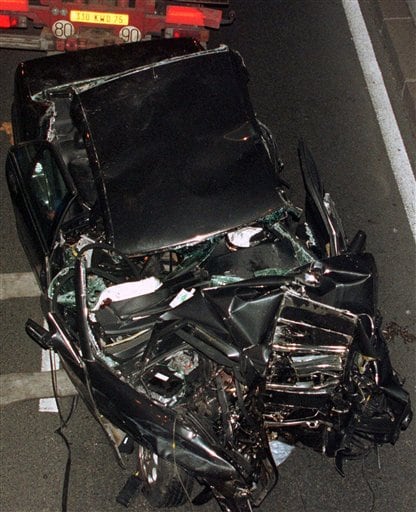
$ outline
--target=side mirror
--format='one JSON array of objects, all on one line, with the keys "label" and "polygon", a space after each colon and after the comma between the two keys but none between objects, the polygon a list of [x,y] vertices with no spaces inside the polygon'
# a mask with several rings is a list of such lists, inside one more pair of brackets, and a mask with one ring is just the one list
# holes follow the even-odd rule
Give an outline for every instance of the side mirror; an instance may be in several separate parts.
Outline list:
[{"label": "side mirror", "polygon": [[52,338],[49,332],[44,328],[36,322],[30,319],[28,319],[26,323],[25,328],[26,332],[32,340],[36,342],[42,349],[48,350],[53,348],[53,343]]}]

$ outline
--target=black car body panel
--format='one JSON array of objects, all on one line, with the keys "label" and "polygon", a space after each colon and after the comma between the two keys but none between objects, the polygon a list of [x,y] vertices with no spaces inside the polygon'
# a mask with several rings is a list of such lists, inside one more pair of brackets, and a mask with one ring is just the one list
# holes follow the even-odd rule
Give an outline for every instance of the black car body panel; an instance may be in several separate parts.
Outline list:
[{"label": "black car body panel", "polygon": [[81,119],[79,129],[89,140],[87,148],[96,178],[103,181],[102,192],[105,196],[110,242],[127,254],[141,254],[203,239],[250,222],[276,209],[276,195],[274,191],[280,184],[262,139],[262,134],[249,101],[247,89],[247,75],[239,57],[224,47],[224,49],[190,55],[185,58],[173,59],[111,79],[77,94],[74,117]]},{"label": "black car body panel", "polygon": [[[343,460],[363,456],[376,445],[395,442],[412,418],[409,397],[392,367],[377,308],[377,272],[374,258],[364,250],[365,236],[360,230],[349,244],[330,195],[324,191],[314,159],[302,141],[298,149],[305,187],[305,215],[287,199],[278,153],[269,130],[255,117],[247,91],[248,76],[240,57],[226,47],[205,51],[192,41],[163,40],[117,48],[108,47],[22,63],[16,75],[14,126],[18,144],[10,150],[6,171],[20,237],[42,288],[42,303],[50,333],[28,320],[27,333],[43,348],[55,350],[87,406],[112,440],[116,428],[139,444],[139,472],[145,483],[146,495],[160,506],[184,504],[190,492],[185,483],[195,479],[206,488],[194,501],[199,504],[214,495],[223,511],[247,512],[260,504],[277,481],[277,461],[272,446],[303,444],[334,458],[341,473]],[[175,488],[175,503],[156,486],[154,476],[160,470],[167,479],[167,462],[175,466],[168,482]],[[66,68],[54,76],[55,66]]]},{"label": "black car body panel", "polygon": [[[199,51],[203,48],[196,41],[189,39],[174,39],[167,42],[157,40],[144,44],[116,45],[105,48],[95,48],[85,52],[77,52],[73,54],[60,54],[23,62],[17,68],[15,76],[14,125],[14,134],[15,142],[34,139],[42,136],[39,122],[46,113],[48,105],[39,99],[46,100],[45,91],[58,87],[112,75],[138,67],[144,66],[177,56],[186,55],[190,53]],[[38,101],[31,101],[38,96]]]}]

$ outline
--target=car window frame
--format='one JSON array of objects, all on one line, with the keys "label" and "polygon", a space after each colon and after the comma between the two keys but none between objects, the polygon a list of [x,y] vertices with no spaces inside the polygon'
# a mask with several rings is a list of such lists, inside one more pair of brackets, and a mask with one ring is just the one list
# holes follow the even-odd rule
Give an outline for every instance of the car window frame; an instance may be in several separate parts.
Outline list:
[{"label": "car window frame", "polygon": [[[17,186],[20,187],[22,197],[24,201],[24,206],[32,223],[38,239],[43,251],[46,255],[50,252],[54,245],[58,231],[67,212],[69,206],[78,194],[73,182],[60,155],[55,146],[51,142],[44,140],[34,140],[22,142],[13,146],[9,149],[9,157],[13,162],[12,170],[14,171],[17,182]],[[40,214],[40,205],[28,182],[29,174],[28,170],[23,169],[19,157],[19,152],[27,151],[30,147],[35,148],[35,152],[38,153],[45,150],[49,152],[58,174],[59,179],[62,179],[65,188],[65,192],[62,197],[56,217],[53,220],[48,231],[42,226],[42,217]],[[36,164],[36,159],[33,159],[33,168]]]}]

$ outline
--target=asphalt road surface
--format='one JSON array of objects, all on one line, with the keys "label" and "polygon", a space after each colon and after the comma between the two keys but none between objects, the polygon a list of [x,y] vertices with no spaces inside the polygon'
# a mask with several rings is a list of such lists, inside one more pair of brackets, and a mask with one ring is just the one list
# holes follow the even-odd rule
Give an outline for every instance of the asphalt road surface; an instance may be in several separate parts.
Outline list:
[{"label": "asphalt road surface", "polygon": [[[415,333],[415,252],[414,243],[347,24],[341,2],[334,0],[247,0],[235,2],[238,20],[214,36],[212,43],[225,42],[242,53],[251,76],[251,93],[258,117],[273,130],[286,163],[285,178],[292,183],[292,196],[303,202],[303,197],[296,151],[298,138],[303,137],[311,148],[322,174],[325,186],[335,200],[347,231],[352,236],[359,227],[368,233],[367,248],[375,255],[379,270],[379,307],[387,323],[395,322]],[[281,511],[330,512],[409,512],[415,510],[415,421],[395,445],[381,448],[379,462],[375,453],[364,460],[346,463],[346,478],[337,475],[332,460],[300,448],[281,466],[278,485],[260,507],[261,512]],[[0,507],[3,512],[60,511],[62,484],[67,455],[64,443],[53,431],[60,425],[56,414],[39,412],[37,400],[7,406],[1,410],[1,454]],[[128,474],[119,468],[103,435],[81,403],[66,430],[72,449],[72,466],[68,506],[68,512],[122,512],[123,508],[114,501]],[[41,351],[24,333],[24,323],[28,316],[41,321],[37,297],[21,297],[2,301],[0,305],[2,323],[0,368],[2,373],[39,371]],[[28,272],[29,268],[18,242],[3,172],[0,183],[1,197],[1,273]],[[0,124],[10,120],[13,72],[18,62],[37,55],[27,52],[0,50]],[[411,337],[396,335],[390,345],[393,363],[407,382],[407,389],[414,395],[415,373],[415,343]],[[398,97],[392,95],[409,156],[414,168],[416,151]],[[0,165],[3,170],[9,140],[4,129],[0,134]],[[219,511],[218,504],[212,502],[199,508],[202,512]],[[143,511],[151,510],[140,496],[134,506]],[[387,82],[392,83],[387,62],[383,64]],[[178,510],[193,510],[190,504]]]}]

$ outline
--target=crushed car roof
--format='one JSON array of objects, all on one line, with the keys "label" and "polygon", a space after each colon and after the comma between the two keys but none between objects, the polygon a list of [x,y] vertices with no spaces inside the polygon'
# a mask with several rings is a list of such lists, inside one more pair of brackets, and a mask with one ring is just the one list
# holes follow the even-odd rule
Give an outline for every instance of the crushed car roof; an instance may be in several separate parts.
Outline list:
[{"label": "crushed car roof", "polygon": [[118,74],[88,88],[84,86],[77,91],[74,99],[73,114],[84,137],[96,180],[102,185],[101,198],[110,241],[118,248],[128,254],[138,254],[197,241],[248,223],[271,212],[280,205],[276,189],[280,183],[249,99],[247,88],[248,77],[240,56],[226,47],[173,58]]},{"label": "crushed car roof", "polygon": [[184,55],[201,50],[201,46],[193,39],[182,39],[158,40],[101,47],[81,51],[52,55],[25,61],[20,64],[16,71],[16,84],[22,95],[33,97],[42,93],[46,90],[72,83],[110,75],[177,56]]}]

